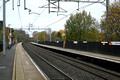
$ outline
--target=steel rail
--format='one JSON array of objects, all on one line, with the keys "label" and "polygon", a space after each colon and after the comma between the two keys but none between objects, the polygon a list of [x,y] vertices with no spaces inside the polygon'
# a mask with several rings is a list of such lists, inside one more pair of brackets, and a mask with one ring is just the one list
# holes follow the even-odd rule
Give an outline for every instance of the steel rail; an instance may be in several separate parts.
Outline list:
[{"label": "steel rail", "polygon": [[[28,57],[30,57],[38,68],[45,76],[47,78],[47,80],[50,80],[50,78],[43,72],[43,70],[38,66],[37,63],[34,61],[29,54],[26,53],[28,55]],[[30,50],[26,47],[26,45],[23,45],[23,48],[26,50],[26,48],[27,48],[27,50]],[[22,43],[23,44],[23,43]],[[26,47],[26,48],[25,47]]]},{"label": "steel rail", "polygon": [[[65,58],[65,59],[76,62],[77,63],[82,64],[86,66],[89,66],[91,68],[104,72],[115,76],[120,77],[120,75],[113,72],[111,72],[107,70],[101,69],[96,67],[83,62],[77,61],[79,60],[69,58],[69,57],[58,54],[57,54],[54,52],[54,55]],[[54,56],[53,55],[53,54],[48,54],[51,56],[62,61],[67,63],[71,65],[81,69],[88,72],[101,78],[106,79],[106,78],[95,73],[89,71],[89,70],[82,68],[79,67],[73,64],[61,59]],[[51,52],[47,50],[46,50],[44,51]],[[44,52],[42,49],[41,52]],[[37,46],[36,45],[36,47],[37,47]],[[43,46],[43,48],[44,48],[44,47]]]},{"label": "steel rail", "polygon": [[73,80],[71,77],[66,74],[61,70],[49,62],[44,58],[42,57],[32,50],[25,45],[23,45],[27,48],[38,57],[40,58],[48,64],[58,71],[65,76],[70,80]]},{"label": "steel rail", "polygon": [[[86,63],[81,62],[76,60],[71,59],[65,56],[58,54],[53,53],[56,55],[60,57],[66,58],[68,60],[73,61],[77,63],[82,64],[86,66],[88,66],[94,69],[107,73],[115,76],[120,77],[120,75],[114,73],[101,69],[94,67]],[[108,80],[108,79],[104,77],[92,72],[88,70],[77,66],[64,60],[63,60],[52,55],[49,56],[51,56],[62,61],[67,63],[71,65],[76,67],[77,68],[81,69],[92,74],[97,76],[106,80]]]}]

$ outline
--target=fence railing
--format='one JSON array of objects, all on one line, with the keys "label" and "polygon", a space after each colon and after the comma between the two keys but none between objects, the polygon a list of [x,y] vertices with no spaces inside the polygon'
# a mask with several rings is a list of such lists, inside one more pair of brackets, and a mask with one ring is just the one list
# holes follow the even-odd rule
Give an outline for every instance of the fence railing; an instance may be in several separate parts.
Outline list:
[{"label": "fence railing", "polygon": [[4,44],[0,43],[0,53],[3,49],[3,45]]},{"label": "fence railing", "polygon": [[[80,41],[72,42],[73,41],[69,42],[67,40],[66,44],[66,48],[74,49],[78,50],[87,51],[98,53],[106,54],[107,55],[120,56],[120,45],[109,45],[109,43],[94,42],[78,42]],[[53,41],[51,42],[47,41],[45,42],[37,42],[41,44],[56,46],[59,47],[63,47],[63,42],[55,41],[57,42]]]}]

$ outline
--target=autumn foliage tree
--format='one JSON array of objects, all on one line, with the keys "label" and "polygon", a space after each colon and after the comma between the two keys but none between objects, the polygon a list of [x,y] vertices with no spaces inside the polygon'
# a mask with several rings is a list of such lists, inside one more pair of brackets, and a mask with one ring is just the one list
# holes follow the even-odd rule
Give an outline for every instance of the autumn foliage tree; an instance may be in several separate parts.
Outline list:
[{"label": "autumn foliage tree", "polygon": [[18,42],[23,42],[30,41],[30,38],[28,33],[27,35],[25,31],[20,29],[21,30],[14,30],[13,35],[13,39],[17,39]]},{"label": "autumn foliage tree", "polygon": [[66,24],[67,40],[70,41],[98,41],[99,37],[99,33],[98,28],[99,28],[99,24],[96,20],[96,19],[92,17],[90,13],[88,15],[86,11],[83,11],[74,15],[71,14],[70,18],[67,20],[65,26]]},{"label": "autumn foliage tree", "polygon": [[[107,23],[106,16],[103,17],[101,21],[101,30],[106,36],[109,32],[109,35],[110,41],[120,41],[120,2],[114,2],[114,3],[110,5],[108,13],[108,21]],[[107,36],[106,37],[107,39]]]},{"label": "autumn foliage tree", "polygon": [[63,41],[64,36],[63,38],[64,31],[62,30],[58,30],[60,31],[53,31],[52,34],[52,41]]},{"label": "autumn foliage tree", "polygon": [[40,32],[34,31],[35,34],[33,36],[33,40],[36,41],[45,41],[43,40],[47,41],[50,41],[50,35],[44,31]]}]

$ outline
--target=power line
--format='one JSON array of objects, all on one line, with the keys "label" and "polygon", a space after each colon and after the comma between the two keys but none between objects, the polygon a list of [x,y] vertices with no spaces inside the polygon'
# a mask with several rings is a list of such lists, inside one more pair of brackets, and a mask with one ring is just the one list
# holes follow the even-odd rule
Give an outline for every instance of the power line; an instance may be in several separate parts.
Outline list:
[{"label": "power line", "polygon": [[36,16],[36,18],[33,22],[32,24],[35,23],[35,22],[40,16],[45,10],[46,8],[40,13],[40,15],[39,14],[37,18]]},{"label": "power line", "polygon": [[[32,24],[35,23],[35,22],[39,17],[45,10],[45,9],[40,13],[41,10],[41,9],[37,12],[39,13],[41,14],[39,15],[34,16],[36,17],[33,22]],[[45,4],[47,3],[46,1]]]},{"label": "power line", "polygon": [[[62,18],[46,26],[48,27],[62,20],[70,15],[74,12],[78,10],[76,9],[77,10],[75,10],[69,14]],[[98,2],[98,1],[87,5],[80,8],[77,9],[82,9],[83,9],[94,4]]]}]

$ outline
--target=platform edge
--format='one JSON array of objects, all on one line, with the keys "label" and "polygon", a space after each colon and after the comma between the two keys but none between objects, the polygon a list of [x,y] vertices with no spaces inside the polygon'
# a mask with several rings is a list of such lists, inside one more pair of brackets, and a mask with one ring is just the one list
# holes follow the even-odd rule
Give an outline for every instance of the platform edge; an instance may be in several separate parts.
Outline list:
[{"label": "platform edge", "polygon": [[36,63],[28,54],[24,49],[22,46],[22,48],[23,50],[28,57],[36,68],[39,72],[45,79],[46,80],[51,80],[49,78],[42,70]]}]

